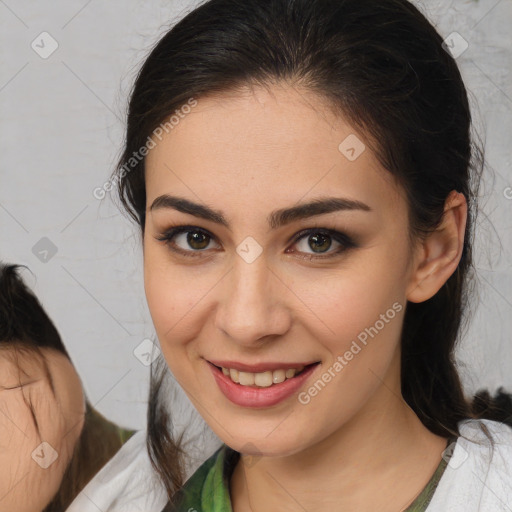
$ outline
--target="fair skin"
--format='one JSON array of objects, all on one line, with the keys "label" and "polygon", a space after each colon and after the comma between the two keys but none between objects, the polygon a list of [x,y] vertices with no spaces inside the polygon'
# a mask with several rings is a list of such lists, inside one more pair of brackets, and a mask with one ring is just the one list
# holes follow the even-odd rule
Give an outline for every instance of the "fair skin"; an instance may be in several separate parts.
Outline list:
[{"label": "fair skin", "polygon": [[[42,347],[41,351],[47,362],[51,383],[46,373],[40,356],[33,349],[18,351],[10,344],[0,345],[0,511],[39,512],[44,509],[58,491],[63,477],[84,424],[85,405],[81,382],[72,364],[66,356],[53,349]],[[34,418],[39,428],[38,434]]]},{"label": "fair skin", "polygon": [[[149,151],[146,161],[147,210],[143,246],[146,297],[161,347],[171,371],[212,430],[228,445],[243,454],[229,483],[234,512],[343,510],[395,512],[406,508],[422,490],[439,464],[447,440],[428,431],[403,400],[400,389],[400,334],[407,301],[421,302],[433,296],[456,269],[462,250],[467,207],[463,196],[454,192],[447,201],[444,222],[432,236],[411,248],[406,234],[408,226],[407,205],[403,192],[368,147],[353,162],[340,153],[338,145],[353,133],[363,142],[364,137],[312,93],[283,84],[232,94],[206,97]],[[298,402],[297,393],[273,406],[254,408],[234,404],[219,389],[208,361],[235,361],[250,364],[306,361],[319,363],[299,391],[306,392],[366,328],[371,326],[396,303],[403,306],[321,391],[306,404]],[[270,229],[266,217],[272,212],[328,195],[363,202],[370,210],[333,211]],[[151,208],[156,198],[167,193],[221,211],[230,227],[164,206]],[[210,236],[190,246],[186,233],[176,235],[171,243],[159,240],[171,224],[195,226]],[[357,244],[336,254],[342,245],[334,238],[315,246],[315,228],[343,232]],[[250,264],[236,250],[250,235],[263,250]],[[313,231],[296,241],[294,235],[308,227]],[[172,251],[172,246],[197,256],[187,257]]]}]

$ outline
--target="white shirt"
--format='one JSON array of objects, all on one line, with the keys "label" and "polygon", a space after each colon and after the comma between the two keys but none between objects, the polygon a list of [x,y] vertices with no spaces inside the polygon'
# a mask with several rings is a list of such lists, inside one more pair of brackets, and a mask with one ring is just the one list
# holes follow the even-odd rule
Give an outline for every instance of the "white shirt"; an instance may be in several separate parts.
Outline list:
[{"label": "white shirt", "polygon": [[[512,428],[499,422],[488,420],[465,420],[459,424],[459,431],[461,435],[457,440],[451,457],[428,507],[426,512],[512,512]],[[484,431],[486,426],[495,443],[494,450]]]},{"label": "white shirt", "polygon": [[114,456],[93,478],[85,487],[66,510],[66,512],[160,512],[168,501],[164,488],[158,479],[151,465],[145,445],[146,431],[138,431],[124,444]]},{"label": "white shirt", "polygon": [[[499,422],[488,420],[465,420],[459,424],[460,436],[454,446],[452,455],[430,502],[426,512],[512,512],[512,428]],[[146,431],[138,431],[121,448],[117,453],[99,472],[82,491],[65,512],[73,512],[161,512],[167,502],[165,490],[155,473],[150,463],[145,444]],[[495,443],[494,452],[489,440],[483,431],[486,426]],[[199,466],[202,461],[196,461],[188,471],[188,476]],[[209,450],[212,454],[220,445],[210,445]]]},{"label": "white shirt", "polygon": [[[168,500],[165,489],[158,476],[151,464],[146,446],[146,430],[141,430],[133,434],[118,451],[89,482],[64,512],[161,512]],[[195,451],[187,462],[185,469],[185,477],[189,478],[202,462],[220,447],[222,443],[209,429],[205,432],[199,432],[194,428]]]}]

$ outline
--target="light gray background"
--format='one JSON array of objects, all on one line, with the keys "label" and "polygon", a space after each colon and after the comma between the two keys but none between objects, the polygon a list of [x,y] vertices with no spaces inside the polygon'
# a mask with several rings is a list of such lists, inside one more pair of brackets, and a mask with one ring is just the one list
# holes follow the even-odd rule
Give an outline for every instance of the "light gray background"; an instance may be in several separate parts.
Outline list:
[{"label": "light gray background", "polygon": [[[137,227],[124,218],[108,196],[101,202],[93,197],[93,189],[105,183],[121,150],[127,97],[136,72],[148,50],[170,25],[192,8],[194,2],[170,1],[34,1],[0,0],[1,65],[0,70],[0,259],[6,262],[27,264],[32,271],[24,274],[54,320],[81,376],[90,401],[107,417],[127,427],[144,428],[149,370],[132,353],[145,338],[156,339],[144,297],[140,241]],[[512,390],[511,318],[512,314],[511,224],[512,192],[511,150],[512,116],[512,0],[463,0],[443,2],[425,0],[420,7],[437,26],[444,38],[457,31],[470,45],[457,60],[471,94],[478,131],[485,138],[488,167],[482,189],[477,251],[479,303],[459,352],[463,380],[468,394],[483,386],[493,390],[501,384]],[[45,30],[58,42],[58,50],[43,60],[30,46]],[[36,257],[32,248],[45,236],[57,247],[57,253],[45,262]]]}]

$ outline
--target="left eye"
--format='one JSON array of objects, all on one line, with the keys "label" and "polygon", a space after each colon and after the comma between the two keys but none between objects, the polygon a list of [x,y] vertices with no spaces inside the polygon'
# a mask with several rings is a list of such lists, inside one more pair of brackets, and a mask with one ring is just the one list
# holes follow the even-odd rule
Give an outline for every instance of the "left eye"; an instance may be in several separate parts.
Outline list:
[{"label": "left eye", "polygon": [[[298,245],[303,244],[301,250],[297,251],[294,250],[286,252],[299,253],[306,253],[301,258],[310,260],[315,259],[329,258],[334,256],[356,246],[353,240],[348,236],[340,232],[328,229],[321,229],[317,228],[304,230],[298,233],[293,239],[293,245]],[[186,256],[196,257],[201,255],[207,249],[210,242],[216,238],[206,231],[200,228],[193,226],[177,226],[169,229],[155,239],[165,243],[174,252]],[[339,246],[336,250],[328,252],[332,245],[333,239]],[[184,247],[186,244],[194,250],[190,250]],[[306,252],[307,248],[314,252]],[[181,240],[181,247],[177,242]]]},{"label": "left eye", "polygon": [[[293,244],[299,246],[303,243],[302,250],[298,251],[306,254],[302,259],[316,259],[329,258],[337,255],[351,248],[357,247],[355,242],[348,236],[343,233],[334,230],[324,229],[307,229],[299,233],[295,236]],[[330,252],[326,252],[331,248],[333,239],[338,244],[338,248]],[[306,252],[306,249],[311,249],[313,253]],[[321,254],[323,255],[317,256],[314,254]]]}]

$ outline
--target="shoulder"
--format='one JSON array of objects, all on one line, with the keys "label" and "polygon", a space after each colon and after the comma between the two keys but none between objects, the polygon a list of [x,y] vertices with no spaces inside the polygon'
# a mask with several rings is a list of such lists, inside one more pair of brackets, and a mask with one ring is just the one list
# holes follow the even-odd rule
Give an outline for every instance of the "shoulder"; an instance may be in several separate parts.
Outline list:
[{"label": "shoulder", "polygon": [[107,512],[124,512],[128,509],[132,512],[160,512],[167,502],[167,497],[165,489],[152,468],[146,448],[146,432],[142,430],[134,433],[111,459],[102,468],[85,487],[68,508],[65,512],[96,512],[100,510]]},{"label": "shoulder", "polygon": [[[458,425],[461,436],[456,443],[459,445],[459,459],[468,459],[475,464],[475,469],[479,469],[488,471],[493,475],[498,475],[504,472],[509,475],[508,477],[512,483],[512,427],[504,423],[492,420],[483,419],[479,420],[466,420]],[[459,460],[458,464],[463,464],[465,461]]]},{"label": "shoulder", "polygon": [[496,421],[483,419],[479,420],[470,419],[459,423],[460,438],[450,447],[452,453],[444,473],[438,485],[428,508],[427,512],[439,512],[447,510],[455,512],[478,512],[482,511],[509,512],[508,506],[512,501],[512,427]]}]

